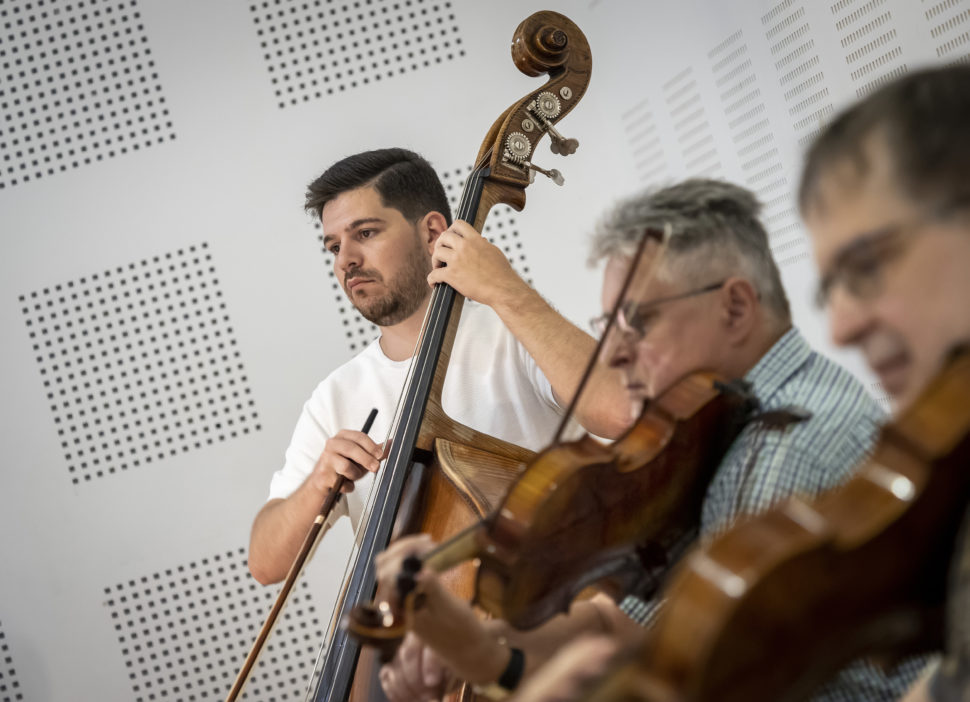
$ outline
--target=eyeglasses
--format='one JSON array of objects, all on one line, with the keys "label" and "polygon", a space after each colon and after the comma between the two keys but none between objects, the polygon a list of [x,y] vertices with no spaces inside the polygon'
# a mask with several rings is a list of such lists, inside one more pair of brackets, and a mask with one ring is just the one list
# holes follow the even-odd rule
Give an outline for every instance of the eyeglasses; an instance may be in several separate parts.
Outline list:
[{"label": "eyeglasses", "polygon": [[[647,302],[625,301],[617,310],[616,325],[621,331],[632,334],[641,339],[645,336],[648,324],[658,306],[671,302],[696,296],[717,290],[724,286],[727,281],[723,280],[700,288],[677,294],[658,298]],[[590,327],[598,337],[605,333],[609,320],[610,314],[606,313],[590,320]]]},{"label": "eyeglasses", "polygon": [[815,303],[820,308],[827,307],[835,287],[842,286],[844,290],[857,299],[870,299],[882,291],[885,280],[885,274],[889,264],[900,258],[914,237],[925,230],[925,226],[932,218],[924,216],[912,221],[891,226],[862,236],[849,244],[838,253],[829,269],[821,277],[815,297]]}]

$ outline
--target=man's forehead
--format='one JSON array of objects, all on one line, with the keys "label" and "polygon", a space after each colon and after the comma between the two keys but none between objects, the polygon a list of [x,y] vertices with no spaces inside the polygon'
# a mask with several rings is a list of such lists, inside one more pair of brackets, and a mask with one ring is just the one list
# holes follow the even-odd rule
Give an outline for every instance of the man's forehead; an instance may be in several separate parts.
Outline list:
[{"label": "man's forehead", "polygon": [[342,193],[324,205],[321,214],[321,223],[325,236],[333,236],[356,229],[363,224],[372,223],[386,223],[393,215],[395,211],[383,204],[379,195],[372,187],[364,187]]},{"label": "man's forehead", "polygon": [[661,250],[646,251],[635,271],[631,280],[626,299],[635,302],[645,302],[667,294],[676,286],[675,274]]},{"label": "man's forehead", "polygon": [[895,169],[895,165],[885,137],[880,130],[865,137],[860,144],[833,157],[820,167],[805,207],[806,218],[828,216],[832,210],[848,204],[859,204],[858,200],[888,197],[897,197],[902,195]]}]

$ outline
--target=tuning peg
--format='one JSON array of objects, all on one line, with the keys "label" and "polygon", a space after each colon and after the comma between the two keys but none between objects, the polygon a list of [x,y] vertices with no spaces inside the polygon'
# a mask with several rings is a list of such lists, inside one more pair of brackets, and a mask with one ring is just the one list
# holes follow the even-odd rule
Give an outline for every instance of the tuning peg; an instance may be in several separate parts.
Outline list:
[{"label": "tuning peg", "polygon": [[560,171],[556,169],[547,170],[538,166],[537,166],[526,160],[522,162],[522,165],[530,169],[531,172],[537,172],[542,174],[551,179],[556,184],[560,186],[564,185],[564,179]]},{"label": "tuning peg", "polygon": [[544,125],[549,133],[551,141],[550,148],[553,153],[565,156],[575,153],[579,144],[578,140],[574,139],[567,139],[556,130],[552,123],[546,120]]},{"label": "tuning peg", "polygon": [[545,128],[551,139],[550,148],[553,153],[564,156],[575,153],[579,145],[578,140],[565,138],[552,124],[551,119],[558,115],[560,111],[558,99],[550,93],[542,93],[528,109]]},{"label": "tuning peg", "polygon": [[551,151],[556,154],[566,156],[575,153],[579,144],[578,140],[574,139],[565,139],[550,127],[550,135],[551,139],[550,146]]}]

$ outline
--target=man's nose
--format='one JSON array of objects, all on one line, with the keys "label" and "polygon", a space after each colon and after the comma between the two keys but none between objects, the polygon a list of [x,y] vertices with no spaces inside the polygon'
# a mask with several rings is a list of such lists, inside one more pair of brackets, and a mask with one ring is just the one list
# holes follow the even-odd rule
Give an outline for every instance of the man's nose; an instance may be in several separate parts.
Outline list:
[{"label": "man's nose", "polygon": [[843,286],[835,286],[830,295],[828,312],[829,316],[830,335],[834,343],[839,346],[849,346],[859,343],[872,322],[869,303],[862,300],[845,290]]},{"label": "man's nose", "polygon": [[610,368],[621,369],[631,365],[636,357],[634,334],[624,330],[615,325],[610,331],[602,349],[600,358],[602,362]]},{"label": "man's nose", "polygon": [[353,268],[358,268],[362,266],[362,257],[360,248],[352,243],[348,243],[341,246],[335,258],[334,264],[337,271],[344,273],[348,272]]}]

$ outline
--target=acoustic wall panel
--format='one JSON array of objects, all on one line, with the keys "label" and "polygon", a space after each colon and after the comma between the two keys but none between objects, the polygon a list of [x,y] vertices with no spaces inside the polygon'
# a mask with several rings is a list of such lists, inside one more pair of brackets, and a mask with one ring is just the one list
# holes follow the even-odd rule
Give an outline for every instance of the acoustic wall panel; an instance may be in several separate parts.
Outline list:
[{"label": "acoustic wall panel", "polygon": [[[165,699],[183,702],[201,702],[225,697],[275,600],[275,589],[261,587],[248,572],[245,548],[219,553],[103,588],[105,601],[136,702]],[[324,633],[305,580],[291,593],[288,604],[247,685],[242,699],[264,702],[286,701],[300,699]]]},{"label": "acoustic wall panel", "polygon": [[13,658],[8,645],[4,631],[0,624],[0,660],[0,695],[0,701],[5,702],[21,702],[24,698],[17,676]]},{"label": "acoustic wall panel", "polygon": [[260,428],[227,309],[206,242],[21,294],[19,301],[68,472],[75,485],[243,435]]},{"label": "acoustic wall panel", "polygon": [[886,0],[871,0],[862,4],[845,0],[840,0],[829,7],[836,20],[835,26],[840,35],[840,43],[847,52],[845,59],[850,71],[850,78],[856,86],[856,96],[861,97],[905,73],[908,67],[902,58],[903,50],[895,28],[896,22]]},{"label": "acoustic wall panel", "polygon": [[797,216],[790,202],[789,184],[779,150],[779,145],[770,121],[761,82],[755,69],[743,30],[739,28],[707,53],[725,119],[730,133],[731,145],[740,163],[744,184],[757,194],[763,206],[762,220],[768,232],[772,251],[780,266],[784,266],[804,254],[804,238],[796,222]]},{"label": "acoustic wall panel", "polygon": [[662,181],[666,173],[666,161],[660,136],[657,130],[656,120],[649,97],[642,100],[622,114],[621,121],[637,173],[641,181],[649,183]]},{"label": "acoustic wall panel", "polygon": [[943,0],[937,3],[930,0],[922,0],[923,13],[929,25],[931,40],[935,47],[936,57],[948,63],[965,63],[970,61],[970,9],[967,9],[965,0]]},{"label": "acoustic wall panel", "polygon": [[136,0],[79,0],[75,2],[0,0],[0,110],[3,116],[0,126],[0,189],[139,150],[176,138]]},{"label": "acoustic wall panel", "polygon": [[717,177],[722,171],[722,166],[710,125],[710,121],[704,106],[700,89],[692,67],[688,66],[663,84],[663,93],[666,106],[673,123],[677,141],[686,171],[693,174]]},{"label": "acoustic wall panel", "polygon": [[788,114],[800,145],[805,146],[819,133],[822,124],[834,111],[833,101],[823,72],[811,71],[819,63],[819,54],[810,23],[806,18],[804,4],[788,0],[784,0],[762,16],[761,20],[780,83],[785,91],[785,99]]},{"label": "acoustic wall panel", "polygon": [[312,0],[270,0],[249,6],[279,109],[299,104],[442,63],[464,55],[462,41],[450,1],[430,0]]}]

